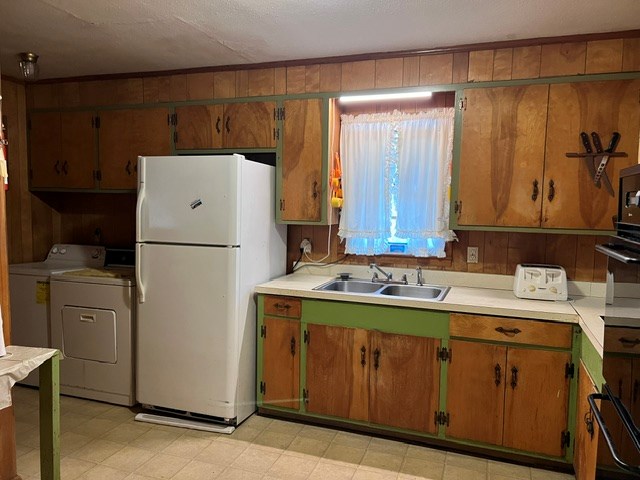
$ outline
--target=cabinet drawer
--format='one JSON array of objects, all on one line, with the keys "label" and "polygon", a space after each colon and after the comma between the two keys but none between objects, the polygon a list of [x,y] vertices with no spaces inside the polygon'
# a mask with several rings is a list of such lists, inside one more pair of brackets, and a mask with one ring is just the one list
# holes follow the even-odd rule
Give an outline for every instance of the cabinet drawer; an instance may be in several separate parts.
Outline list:
[{"label": "cabinet drawer", "polygon": [[264,296],[264,311],[265,315],[283,316],[285,317],[300,318],[301,314],[301,300],[293,298],[274,296]]},{"label": "cabinet drawer", "polygon": [[619,327],[605,327],[604,344],[604,351],[607,352],[633,354],[640,354],[640,329]]},{"label": "cabinet drawer", "polygon": [[497,317],[460,314],[450,314],[450,335],[454,336],[522,344],[529,344],[570,349],[572,341],[572,327],[568,324],[559,324],[523,319],[513,319]]}]

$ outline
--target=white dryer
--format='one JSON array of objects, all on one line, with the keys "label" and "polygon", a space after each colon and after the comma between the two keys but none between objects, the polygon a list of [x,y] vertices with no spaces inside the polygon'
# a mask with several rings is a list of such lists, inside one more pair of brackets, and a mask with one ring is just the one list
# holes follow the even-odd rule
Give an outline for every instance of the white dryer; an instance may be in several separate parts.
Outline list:
[{"label": "white dryer", "polygon": [[[101,246],[94,246],[59,244],[54,244],[50,250],[45,261],[39,262],[13,264],[9,265],[9,280],[11,323],[12,323],[11,344],[15,345],[51,348],[50,301],[50,278],[51,274],[87,267],[99,267],[104,265],[105,259],[105,248]],[[36,370],[19,383],[34,386],[38,386],[38,375]]]},{"label": "white dryer", "polygon": [[[52,346],[61,350],[65,358],[60,364],[60,391],[64,394],[128,406],[135,405],[134,321],[135,275],[133,267],[116,267],[108,266],[102,269],[90,268],[51,275],[51,304]],[[107,249],[107,266],[114,251]]]}]

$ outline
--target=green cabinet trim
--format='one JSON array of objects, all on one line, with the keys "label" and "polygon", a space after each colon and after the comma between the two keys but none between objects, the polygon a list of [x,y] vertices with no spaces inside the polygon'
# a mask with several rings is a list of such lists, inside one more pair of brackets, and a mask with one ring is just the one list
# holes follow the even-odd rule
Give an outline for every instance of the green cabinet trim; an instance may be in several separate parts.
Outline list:
[{"label": "green cabinet trim", "polygon": [[595,346],[591,342],[589,338],[585,333],[581,337],[580,345],[581,349],[580,354],[580,358],[592,379],[598,391],[601,391],[602,386],[605,382],[603,374],[603,359],[601,354],[597,351]]}]

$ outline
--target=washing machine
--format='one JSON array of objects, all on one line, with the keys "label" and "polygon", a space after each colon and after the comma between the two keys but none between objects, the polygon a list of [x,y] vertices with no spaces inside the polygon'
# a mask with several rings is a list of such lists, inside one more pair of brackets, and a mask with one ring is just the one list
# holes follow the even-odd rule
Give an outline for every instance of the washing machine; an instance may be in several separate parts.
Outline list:
[{"label": "washing machine", "polygon": [[134,352],[135,312],[135,273],[133,265],[114,263],[113,259],[129,258],[133,262],[133,251],[107,249],[105,268],[88,268],[51,274],[51,324],[52,346],[61,350],[65,359],[60,364],[60,392],[64,394],[122,405],[130,406],[135,404],[135,356]]},{"label": "washing machine", "polygon": [[[10,308],[12,325],[11,344],[25,346],[44,347],[51,348],[50,299],[50,275],[86,267],[100,267],[104,265],[105,259],[105,248],[101,246],[95,246],[60,244],[53,244],[45,260],[41,262],[10,264],[9,269]],[[38,386],[38,374],[37,369],[19,383],[34,386]]]}]

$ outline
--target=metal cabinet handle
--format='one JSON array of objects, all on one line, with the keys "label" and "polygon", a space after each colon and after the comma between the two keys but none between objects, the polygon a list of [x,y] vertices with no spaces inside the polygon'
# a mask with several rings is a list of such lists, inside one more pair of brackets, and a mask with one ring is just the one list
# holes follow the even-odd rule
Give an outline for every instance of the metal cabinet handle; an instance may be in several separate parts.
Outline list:
[{"label": "metal cabinet handle", "polygon": [[216,131],[219,135],[221,133],[220,126],[221,119],[220,116],[218,116],[216,122],[216,127],[215,125]]},{"label": "metal cabinet handle", "polygon": [[292,336],[291,339],[290,343],[291,353],[292,356],[295,356],[296,350],[296,341],[294,336]]},{"label": "metal cabinet handle", "polygon": [[499,327],[495,328],[495,332],[501,333],[509,337],[513,337],[518,334],[521,333],[521,330],[517,328],[510,329],[506,329],[503,327]]},{"label": "metal cabinet handle", "polygon": [[517,385],[518,381],[518,368],[514,366],[511,370],[512,375],[511,384],[512,389],[515,389]]},{"label": "metal cabinet handle", "polygon": [[125,168],[126,173],[130,176],[132,174],[132,170],[131,168],[132,164],[131,160],[128,160],[128,161]]},{"label": "metal cabinet handle", "polygon": [[60,162],[58,161],[56,161],[54,165],[54,170],[59,176],[60,172]]},{"label": "metal cabinet handle", "polygon": [[495,382],[496,386],[499,386],[501,383],[501,366],[498,364],[496,364],[495,367]]},{"label": "metal cabinet handle", "polygon": [[360,362],[363,367],[366,365],[366,347],[364,346],[362,346],[360,350],[361,354],[361,362]]},{"label": "metal cabinet handle", "polygon": [[531,198],[534,203],[537,199],[539,194],[539,184],[537,179],[536,178],[533,182],[533,189]]},{"label": "metal cabinet handle", "polygon": [[374,351],[374,367],[376,370],[380,367],[379,366],[380,350],[376,348]]},{"label": "metal cabinet handle", "polygon": [[315,200],[318,196],[318,193],[317,188],[318,182],[316,181],[313,182],[312,192],[312,196]]},{"label": "metal cabinet handle", "polygon": [[230,133],[230,124],[229,126],[230,120],[230,116],[227,116],[226,122],[225,124],[226,132],[229,133]]},{"label": "metal cabinet handle", "polygon": [[287,310],[291,308],[291,305],[287,303],[280,303],[280,302],[275,304],[276,309],[281,310]]},{"label": "metal cabinet handle", "polygon": [[555,184],[553,180],[550,180],[549,183],[549,191],[548,198],[549,202],[553,201],[553,200],[555,196]]},{"label": "metal cabinet handle", "polygon": [[640,338],[630,339],[624,337],[620,337],[622,338],[619,338],[619,342],[626,348],[633,348],[639,344],[640,344]]},{"label": "metal cabinet handle", "polygon": [[63,173],[66,175],[68,174],[68,162],[66,161],[64,161],[62,168]]}]

